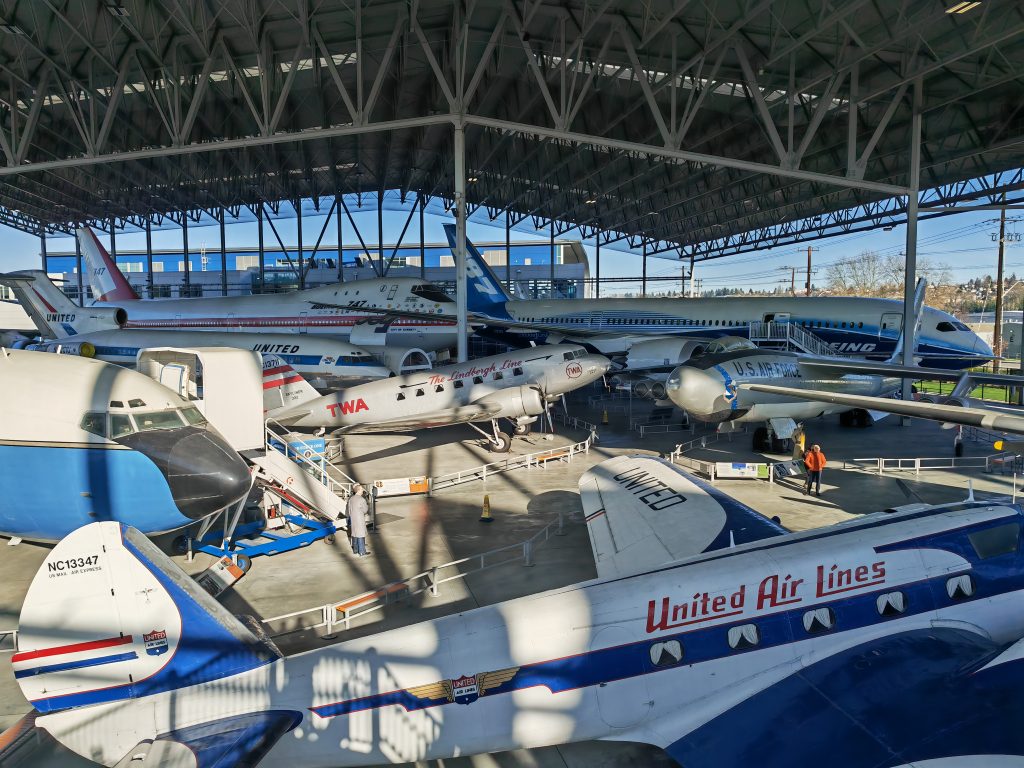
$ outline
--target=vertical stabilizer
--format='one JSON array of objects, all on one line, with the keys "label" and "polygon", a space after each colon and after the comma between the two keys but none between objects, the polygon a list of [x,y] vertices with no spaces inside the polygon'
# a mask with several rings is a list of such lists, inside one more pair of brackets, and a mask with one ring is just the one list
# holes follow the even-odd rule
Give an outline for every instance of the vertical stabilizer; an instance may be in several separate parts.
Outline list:
[{"label": "vertical stabilizer", "polygon": [[[489,315],[505,316],[504,305],[511,297],[486,261],[473,244],[466,238],[467,258],[467,287],[468,291],[467,306],[469,311]],[[444,228],[451,247],[454,251],[456,240],[456,227],[447,223]]]},{"label": "vertical stabilizer", "polygon": [[0,274],[0,283],[11,288],[18,300],[41,334],[50,339],[61,339],[91,331],[117,329],[127,320],[124,309],[109,307],[78,307],[42,271],[32,270],[4,274]]},{"label": "vertical stabilizer", "polygon": [[76,230],[86,267],[86,273],[95,298],[99,301],[127,301],[136,300],[140,298],[128,282],[104,247],[99,241],[91,229],[86,227]]}]

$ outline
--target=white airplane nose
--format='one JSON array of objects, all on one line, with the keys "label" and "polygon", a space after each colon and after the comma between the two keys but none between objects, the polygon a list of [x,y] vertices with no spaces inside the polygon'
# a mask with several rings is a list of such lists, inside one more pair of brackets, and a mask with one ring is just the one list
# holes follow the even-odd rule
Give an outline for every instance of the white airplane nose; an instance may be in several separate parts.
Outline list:
[{"label": "white airplane nose", "polygon": [[729,411],[736,392],[729,391],[722,380],[705,370],[683,365],[675,369],[666,381],[666,392],[670,400],[683,410],[698,418],[709,418],[722,411]]}]

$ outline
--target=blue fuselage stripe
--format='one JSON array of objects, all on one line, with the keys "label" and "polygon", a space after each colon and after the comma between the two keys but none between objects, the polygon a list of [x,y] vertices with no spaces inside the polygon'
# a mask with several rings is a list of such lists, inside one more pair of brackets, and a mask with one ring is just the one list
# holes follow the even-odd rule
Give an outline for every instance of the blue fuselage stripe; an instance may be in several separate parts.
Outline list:
[{"label": "blue fuselage stripe", "polygon": [[110,664],[137,658],[137,653],[133,651],[123,653],[49,665],[16,671],[15,678],[19,679],[38,675]]}]

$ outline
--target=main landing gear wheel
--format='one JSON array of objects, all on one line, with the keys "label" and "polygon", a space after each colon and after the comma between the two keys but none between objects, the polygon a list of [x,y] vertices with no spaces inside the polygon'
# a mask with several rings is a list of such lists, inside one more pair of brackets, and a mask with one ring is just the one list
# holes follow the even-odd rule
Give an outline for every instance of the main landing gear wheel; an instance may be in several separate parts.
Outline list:
[{"label": "main landing gear wheel", "polygon": [[773,437],[771,440],[771,450],[773,453],[782,454],[791,453],[793,449],[793,442],[792,438],[781,438]]},{"label": "main landing gear wheel", "polygon": [[769,450],[769,446],[768,431],[766,427],[759,427],[754,430],[752,445],[754,451],[765,452]]},{"label": "main landing gear wheel", "polygon": [[524,436],[530,433],[532,428],[532,422],[530,423],[520,424],[516,424],[512,433],[516,436]]},{"label": "main landing gear wheel", "polygon": [[173,552],[178,555],[185,555],[188,551],[188,535],[179,535],[172,540],[171,547]]},{"label": "main landing gear wheel", "polygon": [[247,555],[243,554],[239,554],[235,556],[236,565],[246,574],[251,567],[252,559]]},{"label": "main landing gear wheel", "polygon": [[496,432],[494,435],[490,450],[495,453],[506,453],[510,450],[512,443],[512,437],[502,432]]}]

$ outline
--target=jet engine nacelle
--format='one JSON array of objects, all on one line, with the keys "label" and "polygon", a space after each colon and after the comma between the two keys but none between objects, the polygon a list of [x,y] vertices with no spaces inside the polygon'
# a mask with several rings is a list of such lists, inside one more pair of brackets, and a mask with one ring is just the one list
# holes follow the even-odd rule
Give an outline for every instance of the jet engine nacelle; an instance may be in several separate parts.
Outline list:
[{"label": "jet engine nacelle", "polygon": [[388,368],[397,375],[401,375],[413,372],[432,369],[433,365],[428,355],[424,350],[417,348],[407,348],[391,347],[377,348],[371,347],[367,351]]},{"label": "jet engine nacelle", "polygon": [[546,406],[543,395],[539,388],[530,386],[523,386],[492,393],[478,402],[486,406],[497,405],[502,409],[498,415],[507,418],[516,418],[524,416],[539,416],[545,412]]},{"label": "jet engine nacelle", "polygon": [[93,344],[87,341],[79,342],[72,342],[51,341],[42,343],[28,344],[23,348],[29,351],[36,351],[94,358],[96,354],[96,350]]},{"label": "jet engine nacelle", "polygon": [[974,407],[978,404],[969,398],[959,397],[961,396],[953,397],[947,395],[931,394],[927,394],[919,396],[919,401],[924,402],[961,407]]},{"label": "jet engine nacelle", "polygon": [[626,359],[626,370],[662,367],[668,367],[672,368],[702,353],[706,347],[706,343],[701,341],[672,338],[666,338],[634,343],[629,349]]},{"label": "jet engine nacelle", "polygon": [[642,379],[632,384],[632,390],[633,394],[640,398],[654,400],[664,400],[667,396],[666,388],[664,382],[648,379]]}]

